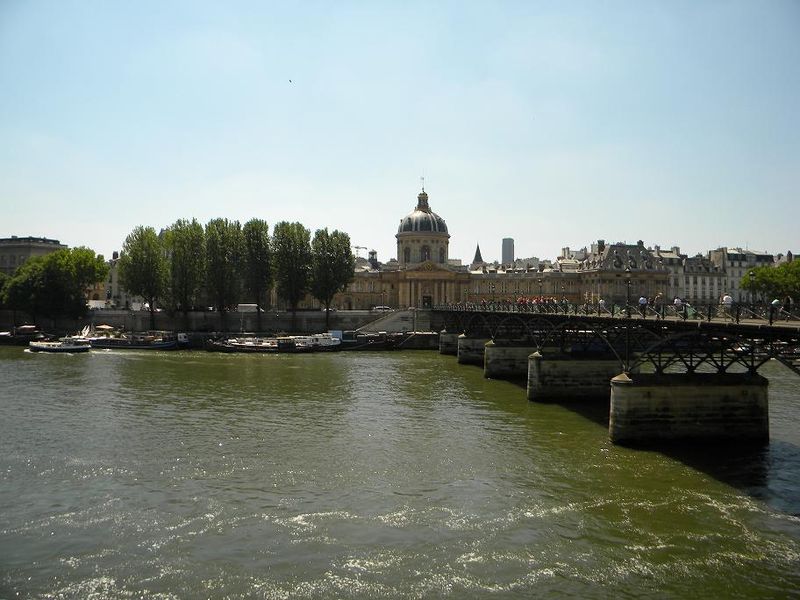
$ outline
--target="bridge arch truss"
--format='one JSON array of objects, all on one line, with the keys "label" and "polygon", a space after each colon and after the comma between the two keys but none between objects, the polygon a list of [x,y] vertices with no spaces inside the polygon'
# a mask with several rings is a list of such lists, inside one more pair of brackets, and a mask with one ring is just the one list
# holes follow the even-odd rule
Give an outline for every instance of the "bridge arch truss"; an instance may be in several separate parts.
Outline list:
[{"label": "bridge arch truss", "polygon": [[490,338],[497,343],[526,344],[541,350],[554,348],[577,355],[612,355],[618,359],[624,371],[647,365],[656,373],[709,371],[714,372],[744,371],[754,373],[769,360],[776,359],[800,375],[800,328],[718,322],[604,317],[604,316],[469,310],[446,310],[434,309],[431,322],[450,333],[463,333],[468,336]]}]

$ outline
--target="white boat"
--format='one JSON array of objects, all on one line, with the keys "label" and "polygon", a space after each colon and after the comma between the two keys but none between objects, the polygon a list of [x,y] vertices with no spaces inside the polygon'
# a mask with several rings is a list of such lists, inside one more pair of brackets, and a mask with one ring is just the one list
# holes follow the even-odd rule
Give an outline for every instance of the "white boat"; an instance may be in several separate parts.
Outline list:
[{"label": "white boat", "polygon": [[29,347],[30,351],[35,352],[62,353],[73,353],[88,352],[91,348],[91,344],[89,340],[77,338],[63,338],[58,341],[33,341],[29,342]]},{"label": "white boat", "polygon": [[329,333],[320,333],[309,336],[314,351],[335,351],[341,349],[341,339],[333,336]]},{"label": "white boat", "polygon": [[222,340],[212,341],[208,342],[207,349],[212,351],[229,352],[254,353],[278,352],[278,340],[274,338],[259,338],[235,337]]},{"label": "white boat", "polygon": [[276,338],[234,337],[226,339],[211,341],[207,343],[207,349],[213,351],[251,353],[291,353],[329,351],[340,350],[342,341],[328,333],[303,336],[284,336]]}]

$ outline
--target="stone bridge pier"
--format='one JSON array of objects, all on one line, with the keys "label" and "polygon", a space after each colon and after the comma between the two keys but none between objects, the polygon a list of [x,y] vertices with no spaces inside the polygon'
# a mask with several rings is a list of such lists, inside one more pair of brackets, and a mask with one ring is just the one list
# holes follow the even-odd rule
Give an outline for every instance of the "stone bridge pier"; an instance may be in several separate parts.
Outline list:
[{"label": "stone bridge pier", "polygon": [[484,365],[485,346],[489,339],[482,337],[469,337],[464,334],[458,335],[457,346],[457,360],[459,364],[470,364],[480,366]]},{"label": "stone bridge pier", "polygon": [[612,355],[588,356],[583,355],[577,356],[554,349],[550,350],[544,349],[540,352],[534,352],[529,356],[527,376],[527,398],[532,401],[542,401],[547,402],[571,400],[608,400],[610,392],[610,380],[621,371],[620,361]]},{"label": "stone bridge pier", "polygon": [[611,396],[609,422],[609,434],[612,442],[636,444],[682,440],[721,440],[765,443],[769,440],[768,379],[755,373],[714,373],[626,374],[622,373],[611,380]]},{"label": "stone bridge pier", "polygon": [[504,379],[525,379],[528,375],[529,355],[537,349],[529,343],[508,341],[493,340],[485,343],[484,365],[484,374],[485,378]]},{"label": "stone bridge pier", "polygon": [[449,333],[445,330],[442,330],[439,335],[439,353],[445,355],[458,355],[458,342],[459,334],[455,333]]},{"label": "stone bridge pier", "polygon": [[[541,402],[594,401],[609,407],[609,437],[614,443],[640,445],[682,441],[763,443],[769,440],[768,380],[756,373],[767,361],[776,360],[800,375],[800,326],[795,322],[766,323],[754,318],[733,323],[712,314],[711,308],[703,318],[633,319],[620,312],[615,315],[548,310],[498,310],[461,306],[451,309],[433,310],[441,333],[440,353],[458,355],[458,363],[482,366],[485,378],[526,379],[528,400]],[[470,332],[457,336],[446,331]]]}]

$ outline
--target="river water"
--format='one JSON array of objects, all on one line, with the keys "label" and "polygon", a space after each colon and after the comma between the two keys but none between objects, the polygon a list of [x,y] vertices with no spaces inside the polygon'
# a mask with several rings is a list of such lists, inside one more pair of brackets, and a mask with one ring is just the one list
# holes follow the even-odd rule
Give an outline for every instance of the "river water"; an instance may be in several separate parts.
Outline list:
[{"label": "river water", "polygon": [[612,446],[607,437],[607,405],[529,403],[519,385],[483,379],[482,370],[430,351],[246,356],[204,353],[93,352],[86,355],[35,355],[16,348],[0,348],[0,598],[295,598],[800,597],[800,378],[776,363],[762,371],[770,380],[771,444],[763,449],[641,450]]}]

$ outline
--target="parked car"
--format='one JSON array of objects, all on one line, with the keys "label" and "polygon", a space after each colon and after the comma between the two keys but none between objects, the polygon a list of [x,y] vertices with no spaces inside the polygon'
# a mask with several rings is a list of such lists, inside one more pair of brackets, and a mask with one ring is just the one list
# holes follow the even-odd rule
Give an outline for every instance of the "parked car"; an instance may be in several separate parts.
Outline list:
[{"label": "parked car", "polygon": [[373,313],[374,312],[390,312],[394,309],[388,306],[376,306],[371,309]]}]

